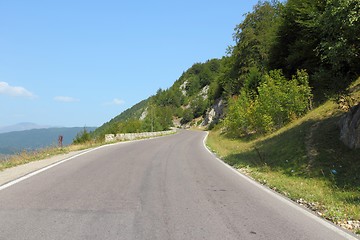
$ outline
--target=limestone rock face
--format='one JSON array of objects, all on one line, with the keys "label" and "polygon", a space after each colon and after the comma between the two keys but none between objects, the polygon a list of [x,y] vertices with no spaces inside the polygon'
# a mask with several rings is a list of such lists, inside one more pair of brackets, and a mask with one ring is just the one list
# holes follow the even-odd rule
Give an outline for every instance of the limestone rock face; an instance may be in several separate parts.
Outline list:
[{"label": "limestone rock face", "polygon": [[352,149],[360,148],[360,104],[359,104],[352,108],[351,108],[349,112],[344,115],[341,119],[339,123],[341,131],[340,136],[340,140],[347,146]]},{"label": "limestone rock face", "polygon": [[142,113],[139,119],[139,120],[143,120],[147,117],[148,113],[148,108],[146,108]]},{"label": "limestone rock face", "polygon": [[212,123],[212,122],[216,122],[222,117],[225,105],[224,100],[220,99],[218,99],[212,107],[207,111],[203,122],[201,125],[205,126]]}]

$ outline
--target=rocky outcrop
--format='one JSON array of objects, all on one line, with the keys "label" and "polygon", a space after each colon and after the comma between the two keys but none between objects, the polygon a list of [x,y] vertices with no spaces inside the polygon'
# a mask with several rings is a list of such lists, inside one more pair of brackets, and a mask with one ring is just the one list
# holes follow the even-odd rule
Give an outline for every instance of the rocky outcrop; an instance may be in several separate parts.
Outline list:
[{"label": "rocky outcrop", "polygon": [[341,131],[340,136],[340,140],[347,146],[352,149],[360,148],[360,104],[359,104],[352,108],[351,108],[349,112],[344,115],[341,119],[339,123]]},{"label": "rocky outcrop", "polygon": [[210,124],[214,122],[215,123],[219,121],[223,116],[224,108],[225,108],[225,104],[223,99],[218,99],[212,107],[206,112],[204,120],[202,124],[201,125],[205,126]]},{"label": "rocky outcrop", "polygon": [[209,85],[205,85],[207,86],[203,87],[199,93],[199,97],[200,95],[203,99],[204,100],[208,99],[208,93],[210,88]]},{"label": "rocky outcrop", "polygon": [[139,120],[143,120],[147,117],[148,113],[148,108],[146,108],[142,113],[139,119]]},{"label": "rocky outcrop", "polygon": [[188,83],[188,80],[186,81],[180,86],[180,90],[185,97],[187,94],[186,88]]}]

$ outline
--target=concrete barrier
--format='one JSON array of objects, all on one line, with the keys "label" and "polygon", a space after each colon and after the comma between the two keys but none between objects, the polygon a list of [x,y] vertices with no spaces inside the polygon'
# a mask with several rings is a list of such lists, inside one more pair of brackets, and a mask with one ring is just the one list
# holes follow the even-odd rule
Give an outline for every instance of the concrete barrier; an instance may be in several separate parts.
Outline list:
[{"label": "concrete barrier", "polygon": [[105,142],[106,142],[127,141],[139,139],[150,138],[155,137],[172,134],[176,132],[176,130],[171,130],[167,131],[151,132],[134,133],[130,133],[110,134],[106,134],[105,137]]}]

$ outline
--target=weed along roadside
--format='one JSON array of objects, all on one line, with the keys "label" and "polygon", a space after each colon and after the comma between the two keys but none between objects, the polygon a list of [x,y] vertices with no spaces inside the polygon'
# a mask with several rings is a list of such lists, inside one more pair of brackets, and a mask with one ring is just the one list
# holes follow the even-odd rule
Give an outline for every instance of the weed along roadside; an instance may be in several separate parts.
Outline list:
[{"label": "weed along roadside", "polygon": [[360,235],[360,149],[350,150],[340,140],[340,131],[338,124],[343,113],[335,101],[328,101],[311,111],[302,118],[269,135],[263,136],[251,136],[236,138],[232,138],[223,133],[221,125],[209,133],[207,143],[208,147],[218,155],[224,161],[246,175],[282,194],[301,205],[311,210],[319,216],[331,221],[336,224],[355,233]]},{"label": "weed along roadside", "polygon": [[73,144],[68,146],[62,147],[52,147],[41,149],[34,151],[24,151],[14,155],[8,157],[2,161],[0,161],[0,172],[6,169],[33,162],[42,160],[46,160],[51,158],[55,156],[65,156],[70,153],[77,152],[91,148],[93,148],[102,145],[99,143],[89,143],[83,144]]}]

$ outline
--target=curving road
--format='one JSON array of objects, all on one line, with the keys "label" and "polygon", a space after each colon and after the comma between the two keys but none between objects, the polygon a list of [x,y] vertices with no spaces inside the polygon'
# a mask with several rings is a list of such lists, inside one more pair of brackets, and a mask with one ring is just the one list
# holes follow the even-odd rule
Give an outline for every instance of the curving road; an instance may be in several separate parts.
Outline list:
[{"label": "curving road", "polygon": [[156,139],[116,144],[100,148],[72,159],[10,186],[0,190],[0,239],[8,240],[15,239],[65,239],[182,239],[222,239],[356,239],[355,237],[320,219],[269,190],[242,176],[218,160],[204,148],[203,142],[206,132],[181,131],[177,134]]}]

